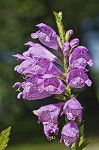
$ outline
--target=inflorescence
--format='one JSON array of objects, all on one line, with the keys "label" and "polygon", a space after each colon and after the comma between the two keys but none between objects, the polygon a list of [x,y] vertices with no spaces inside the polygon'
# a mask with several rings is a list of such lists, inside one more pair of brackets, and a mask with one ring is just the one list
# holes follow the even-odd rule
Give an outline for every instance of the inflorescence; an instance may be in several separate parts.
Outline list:
[{"label": "inflorescence", "polygon": [[[43,23],[36,25],[39,29],[36,33],[32,33],[31,36],[34,39],[38,38],[41,44],[35,43],[30,41],[24,45],[28,45],[28,50],[21,54],[17,54],[13,56],[18,59],[17,60],[21,61],[21,64],[17,65],[14,70],[21,74],[25,77],[23,82],[16,82],[12,87],[18,89],[19,93],[17,97],[18,99],[22,98],[28,100],[34,100],[46,98],[52,95],[59,100],[58,101],[57,104],[50,104],[42,107],[37,110],[32,111],[38,118],[38,123],[42,123],[44,127],[44,133],[49,141],[55,138],[55,136],[51,136],[51,134],[57,135],[59,133],[58,122],[58,117],[61,116],[61,117],[65,116],[66,120],[67,120],[62,129],[61,134],[61,140],[59,141],[63,141],[67,147],[72,149],[73,144],[77,145],[80,140],[81,135],[80,134],[79,126],[82,121],[82,109],[83,109],[81,105],[74,94],[72,94],[72,88],[81,88],[86,85],[90,87],[92,83],[87,74],[88,70],[86,68],[87,65],[91,66],[93,65],[93,61],[88,53],[88,49],[84,46],[79,46],[79,39],[77,38],[70,40],[70,38],[73,34],[73,30],[68,30],[63,38],[60,32],[64,33],[64,29],[60,30],[61,28],[61,20],[60,14],[56,13],[56,23],[59,19],[60,24],[58,24],[58,28],[60,35],[59,37],[54,30],[50,27]],[[57,52],[57,57],[49,51],[44,46],[52,49]],[[54,64],[59,64],[60,66],[59,68]],[[76,120],[78,119],[79,123]]]}]

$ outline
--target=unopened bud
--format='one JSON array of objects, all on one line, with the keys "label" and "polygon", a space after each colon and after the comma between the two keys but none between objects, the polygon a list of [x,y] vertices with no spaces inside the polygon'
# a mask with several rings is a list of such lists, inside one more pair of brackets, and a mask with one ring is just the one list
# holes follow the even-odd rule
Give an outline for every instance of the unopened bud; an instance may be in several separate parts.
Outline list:
[{"label": "unopened bud", "polygon": [[74,39],[70,41],[70,46],[73,47],[78,46],[79,42],[79,39],[77,38]]},{"label": "unopened bud", "polygon": [[65,39],[68,43],[69,38],[73,35],[73,30],[69,29],[71,30],[66,31]]}]

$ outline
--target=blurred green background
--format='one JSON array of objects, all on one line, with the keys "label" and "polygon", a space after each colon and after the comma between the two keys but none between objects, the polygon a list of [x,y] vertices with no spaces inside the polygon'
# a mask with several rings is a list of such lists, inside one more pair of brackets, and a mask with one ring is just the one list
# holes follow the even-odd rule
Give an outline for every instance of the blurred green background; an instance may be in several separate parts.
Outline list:
[{"label": "blurred green background", "polygon": [[[56,141],[47,141],[43,133],[43,129],[42,125],[37,124],[37,118],[32,114],[32,110],[37,109],[41,106],[47,104],[57,101],[50,97],[51,98],[35,101],[30,101],[18,100],[16,97],[17,93],[12,88],[13,83],[17,81],[21,80],[21,76],[12,70],[18,62],[13,59],[12,55],[17,53],[21,53],[27,49],[24,45],[27,41],[32,40],[30,36],[31,33],[36,31],[37,29],[35,25],[42,22],[50,26],[57,31],[54,15],[53,17],[53,11],[63,11],[63,20],[64,26],[66,30],[73,29],[74,33],[73,37],[77,37],[81,40],[80,45],[84,45],[88,47],[91,55],[94,61],[94,66],[90,68],[89,67],[90,71],[89,75],[93,82],[93,84],[91,88],[86,87],[78,91],[79,93],[78,98],[84,108],[83,117],[84,115],[86,137],[89,139],[90,143],[87,149],[94,150],[99,150],[99,97],[99,35],[99,0],[52,0],[54,1],[48,0],[0,0],[0,131],[11,125],[12,127],[11,138],[9,144],[8,150],[33,150],[50,149],[54,150],[56,148],[59,150],[66,149],[64,145],[59,143],[59,135]],[[63,121],[61,118],[60,123],[60,130],[63,125]]]}]

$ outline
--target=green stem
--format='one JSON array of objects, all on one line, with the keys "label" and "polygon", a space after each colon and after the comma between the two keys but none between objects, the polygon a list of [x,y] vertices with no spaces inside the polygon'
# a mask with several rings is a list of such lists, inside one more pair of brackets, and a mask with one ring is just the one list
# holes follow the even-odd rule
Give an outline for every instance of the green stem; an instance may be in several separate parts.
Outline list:
[{"label": "green stem", "polygon": [[[60,56],[63,61],[63,65],[60,66],[63,66],[64,70],[63,76],[61,77],[56,77],[59,78],[63,81],[65,86],[65,90],[63,94],[64,95],[55,95],[55,99],[56,98],[59,100],[61,100],[65,102],[69,99],[70,99],[73,94],[71,92],[71,88],[68,84],[67,86],[66,80],[67,79],[65,79],[68,72],[70,68],[69,69],[68,62],[68,57],[66,58],[64,57],[62,49],[62,46],[66,41],[67,43],[70,37],[70,36],[69,34],[66,38],[65,33],[64,27],[62,23],[62,12],[57,13],[55,12],[54,11],[54,16],[55,16],[58,29],[60,38],[58,41],[60,48],[59,52]],[[67,149],[69,150],[83,150],[83,148],[85,148],[88,142],[84,139],[84,134],[83,136],[84,129],[81,128],[81,125],[79,128],[80,135],[81,134],[79,139],[77,145],[75,143],[71,146],[72,147]],[[79,127],[79,121],[78,123],[76,119],[76,123],[78,124]],[[71,53],[73,49],[71,49],[70,52]]]}]

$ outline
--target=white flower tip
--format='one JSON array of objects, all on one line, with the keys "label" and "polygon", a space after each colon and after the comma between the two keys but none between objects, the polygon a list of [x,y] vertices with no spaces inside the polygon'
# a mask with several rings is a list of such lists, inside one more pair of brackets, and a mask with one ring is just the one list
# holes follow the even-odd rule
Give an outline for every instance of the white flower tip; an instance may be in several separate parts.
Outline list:
[{"label": "white flower tip", "polygon": [[92,83],[93,82],[89,79],[84,82],[90,87]]},{"label": "white flower tip", "polygon": [[31,111],[36,115],[39,116],[39,112],[38,114],[37,110],[33,110],[35,111]]},{"label": "white flower tip", "polygon": [[93,60],[91,58],[88,63],[90,66],[93,66]]}]

